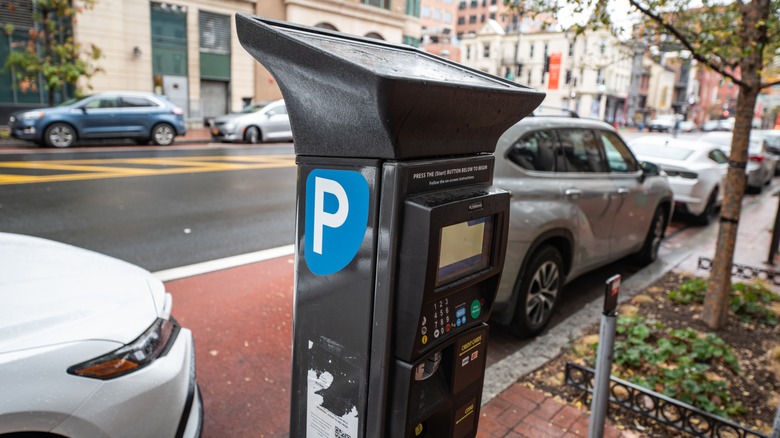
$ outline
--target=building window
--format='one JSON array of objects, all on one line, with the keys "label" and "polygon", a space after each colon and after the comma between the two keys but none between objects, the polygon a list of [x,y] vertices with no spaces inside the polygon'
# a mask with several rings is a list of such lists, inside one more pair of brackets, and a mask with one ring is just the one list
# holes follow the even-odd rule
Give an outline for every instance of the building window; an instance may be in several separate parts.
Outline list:
[{"label": "building window", "polygon": [[[421,8],[421,0],[406,0],[406,15],[420,18]],[[390,0],[381,0],[386,4],[383,8],[390,10]]]},{"label": "building window", "polygon": [[569,43],[568,56],[573,56],[574,52],[574,42],[571,42]]},{"label": "building window", "polygon": [[[363,0],[363,3],[370,6],[378,7],[384,9],[390,10],[390,0]],[[409,6],[407,3],[407,8],[408,10]]]},{"label": "building window", "polygon": [[483,58],[490,58],[490,43],[485,43],[483,46]]},{"label": "building window", "polygon": [[527,84],[530,85],[531,85],[532,79],[532,73],[530,69],[529,69],[527,73]]},{"label": "building window", "polygon": [[421,17],[424,18],[429,18],[430,16],[430,7],[427,5],[422,5],[421,10]]},{"label": "building window", "polygon": [[465,21],[465,17],[461,16],[462,17],[458,17],[457,25],[464,25],[466,20]]},{"label": "building window", "polygon": [[452,14],[451,12],[447,11],[445,11],[443,15],[443,19],[442,21],[447,24],[451,24],[453,19]]},{"label": "building window", "polygon": [[477,8],[478,6],[478,1],[476,0],[471,0],[470,5],[471,8]]},{"label": "building window", "polygon": [[486,15],[484,14],[482,14],[481,17],[480,22],[483,23],[484,23],[486,19]]},{"label": "building window", "polygon": [[434,8],[433,11],[433,19],[437,21],[441,21],[441,15],[442,17],[441,10],[437,8]]},{"label": "building window", "polygon": [[491,20],[495,20],[496,18],[496,13],[490,13],[489,16]]},{"label": "building window", "polygon": [[459,9],[464,10],[462,9],[466,9],[466,1],[462,1],[460,2],[459,3]]},{"label": "building window", "polygon": [[471,45],[467,45],[466,48],[466,59],[469,60],[471,59],[472,51],[472,47]]},{"label": "building window", "polygon": [[529,45],[529,58],[531,58],[531,60],[534,56],[534,44],[532,41]]},{"label": "building window", "polygon": [[491,5],[495,5],[497,4],[497,0],[491,0]]},{"label": "building window", "polygon": [[572,76],[572,74],[571,70],[566,70],[565,77],[565,84],[569,85],[570,83],[571,85]]},{"label": "building window", "polygon": [[597,85],[599,84],[603,84],[604,78],[603,69],[598,69],[597,72],[597,77],[596,81]]},{"label": "building window", "polygon": [[469,18],[469,24],[475,24],[477,21],[477,16],[475,15],[471,15]]}]

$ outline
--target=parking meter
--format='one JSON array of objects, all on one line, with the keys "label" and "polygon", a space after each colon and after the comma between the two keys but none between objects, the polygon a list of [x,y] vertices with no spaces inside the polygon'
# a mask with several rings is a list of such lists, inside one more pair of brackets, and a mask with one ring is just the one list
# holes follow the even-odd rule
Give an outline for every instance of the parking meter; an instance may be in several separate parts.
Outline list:
[{"label": "parking meter", "polygon": [[294,437],[471,437],[476,435],[487,351],[488,320],[502,269],[507,237],[509,193],[492,186],[495,142],[502,132],[542,103],[543,94],[409,47],[239,14],[236,19],[240,44],[275,76],[286,102],[293,132],[298,173],[290,434]]}]

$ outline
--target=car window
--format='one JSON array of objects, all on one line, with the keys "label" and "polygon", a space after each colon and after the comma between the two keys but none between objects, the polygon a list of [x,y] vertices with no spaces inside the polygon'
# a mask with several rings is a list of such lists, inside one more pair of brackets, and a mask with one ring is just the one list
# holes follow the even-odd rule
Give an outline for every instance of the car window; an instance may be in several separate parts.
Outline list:
[{"label": "car window", "polygon": [[600,131],[601,140],[603,144],[608,166],[611,172],[634,172],[638,170],[638,164],[626,145],[616,134],[606,131]]},{"label": "car window", "polygon": [[557,131],[559,139],[561,151],[565,162],[565,169],[558,167],[558,172],[608,172],[602,157],[601,149],[593,131],[588,129],[562,129]]},{"label": "car window", "polygon": [[518,165],[528,170],[551,172],[555,172],[555,160],[557,145],[557,140],[553,131],[538,131],[526,135],[517,141],[510,150],[508,155],[508,159]]},{"label": "car window", "polygon": [[146,98],[138,96],[125,96],[121,98],[122,103],[122,107],[151,107],[158,106],[154,102]]},{"label": "car window", "polygon": [[287,111],[285,105],[280,105],[278,106],[273,108],[269,110],[268,110],[267,114],[270,116],[279,115],[286,115]]},{"label": "car window", "polygon": [[715,162],[719,164],[723,164],[728,163],[728,158],[725,154],[724,152],[719,149],[715,149],[711,151],[710,151],[708,155],[708,158]]},{"label": "car window", "polygon": [[85,108],[91,109],[104,108],[116,108],[120,106],[118,98],[114,97],[104,97],[95,99],[85,104]]}]

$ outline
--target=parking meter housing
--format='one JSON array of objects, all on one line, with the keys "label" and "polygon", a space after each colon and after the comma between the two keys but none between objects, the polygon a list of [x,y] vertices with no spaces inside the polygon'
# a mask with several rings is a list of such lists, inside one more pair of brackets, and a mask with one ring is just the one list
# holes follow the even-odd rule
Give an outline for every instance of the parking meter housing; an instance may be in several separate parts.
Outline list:
[{"label": "parking meter housing", "polygon": [[240,43],[276,77],[290,114],[298,171],[292,390],[290,434],[294,437],[467,437],[476,435],[485,365],[489,317],[503,263],[508,225],[508,193],[492,186],[493,152],[500,133],[541,104],[544,94],[409,47],[239,14],[236,19]]}]

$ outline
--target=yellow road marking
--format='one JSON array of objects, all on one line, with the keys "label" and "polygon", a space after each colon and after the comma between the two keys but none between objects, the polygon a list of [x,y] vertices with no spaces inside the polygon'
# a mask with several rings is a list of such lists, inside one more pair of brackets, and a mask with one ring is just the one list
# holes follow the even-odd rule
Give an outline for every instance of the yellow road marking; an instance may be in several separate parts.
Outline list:
[{"label": "yellow road marking", "polygon": [[[149,176],[239,170],[291,167],[295,166],[294,155],[263,155],[259,156],[211,156],[189,157],[130,158],[68,160],[35,161],[23,162],[0,162],[0,185],[71,181],[142,176]],[[4,173],[3,169],[62,171],[64,173],[53,173],[46,175],[29,175]],[[139,165],[158,166],[149,168],[135,167]]]}]

